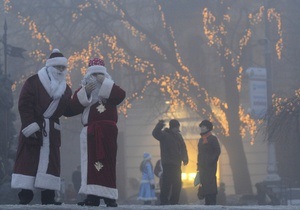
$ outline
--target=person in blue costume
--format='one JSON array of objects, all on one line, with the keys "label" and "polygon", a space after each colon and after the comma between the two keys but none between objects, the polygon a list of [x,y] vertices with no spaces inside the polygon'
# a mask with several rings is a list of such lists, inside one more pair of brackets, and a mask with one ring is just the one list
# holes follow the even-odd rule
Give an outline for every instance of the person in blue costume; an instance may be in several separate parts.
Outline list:
[{"label": "person in blue costume", "polygon": [[142,176],[139,193],[137,199],[143,201],[145,205],[151,205],[151,202],[157,200],[156,196],[155,195],[155,184],[154,177],[153,166],[151,160],[152,156],[148,153],[144,153],[143,157],[143,161],[141,162],[140,169],[141,173],[142,171]]}]

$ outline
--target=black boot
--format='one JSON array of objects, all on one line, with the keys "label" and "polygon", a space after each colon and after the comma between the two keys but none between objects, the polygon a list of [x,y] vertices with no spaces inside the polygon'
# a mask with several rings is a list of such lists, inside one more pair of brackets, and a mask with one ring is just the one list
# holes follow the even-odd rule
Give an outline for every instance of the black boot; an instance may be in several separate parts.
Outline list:
[{"label": "black boot", "polygon": [[100,198],[99,196],[91,195],[87,195],[87,198],[83,201],[77,203],[77,205],[84,206],[99,206],[100,204]]},{"label": "black boot", "polygon": [[104,201],[107,207],[116,207],[119,205],[117,204],[115,199],[104,198]]},{"label": "black boot", "polygon": [[55,198],[55,191],[53,190],[45,190],[41,191],[41,201],[42,205],[61,205],[62,203],[60,202],[56,202],[54,198]]},{"label": "black boot", "polygon": [[25,205],[29,204],[32,200],[34,195],[32,190],[22,189],[18,194],[19,200],[20,198],[19,204],[24,205]]}]

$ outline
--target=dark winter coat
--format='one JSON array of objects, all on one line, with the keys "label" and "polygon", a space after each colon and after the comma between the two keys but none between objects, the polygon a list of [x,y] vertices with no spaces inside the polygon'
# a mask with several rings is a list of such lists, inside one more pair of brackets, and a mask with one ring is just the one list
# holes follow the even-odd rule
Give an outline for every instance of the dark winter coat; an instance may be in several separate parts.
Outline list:
[{"label": "dark winter coat", "polygon": [[203,141],[203,138],[201,137],[198,144],[198,161],[197,166],[199,171],[200,177],[200,182],[202,186],[202,189],[203,195],[216,194],[217,194],[217,184],[216,180],[217,162],[221,151],[220,150],[220,146],[217,137],[211,134],[207,138],[207,142]]},{"label": "dark winter coat", "polygon": [[184,141],[180,133],[181,132],[175,132],[168,128],[162,129],[164,125],[162,123],[158,123],[154,129],[152,133],[153,137],[159,141],[160,143],[161,155],[161,159],[162,165],[174,165],[181,166],[182,162],[186,164],[188,163],[188,156],[186,146]]},{"label": "dark winter coat", "polygon": [[[27,79],[20,94],[18,107],[22,124],[19,138],[19,142],[16,159],[12,176],[12,188],[33,189],[37,188],[59,190],[60,188],[60,153],[61,139],[59,118],[63,115],[67,115],[67,109],[71,98],[72,92],[69,86],[67,86],[57,105],[53,107],[53,112],[50,116],[44,117],[45,113],[52,104],[53,100],[48,94],[39,77],[38,74],[36,74]],[[37,135],[37,139],[29,136],[34,133]],[[27,130],[26,134],[23,133]]]}]

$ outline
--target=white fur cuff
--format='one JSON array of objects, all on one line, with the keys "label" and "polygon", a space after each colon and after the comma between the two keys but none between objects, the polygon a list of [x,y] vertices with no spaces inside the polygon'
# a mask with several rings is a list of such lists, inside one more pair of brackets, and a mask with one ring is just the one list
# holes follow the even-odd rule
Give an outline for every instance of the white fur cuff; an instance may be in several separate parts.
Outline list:
[{"label": "white fur cuff", "polygon": [[114,82],[112,80],[105,78],[103,82],[99,91],[99,94],[97,94],[101,97],[106,99],[109,98]]},{"label": "white fur cuff", "polygon": [[60,177],[57,177],[53,175],[49,174],[41,173],[37,173],[36,179],[35,182],[35,187],[38,188],[47,189],[56,190],[60,190],[61,185],[61,181]]},{"label": "white fur cuff", "polygon": [[85,107],[89,106],[92,101],[92,97],[91,96],[89,100],[88,98],[84,87],[83,87],[77,92],[77,96],[80,103]]},{"label": "white fur cuff", "polygon": [[39,125],[35,122],[33,123],[32,123],[26,127],[22,130],[23,135],[28,138],[28,137],[37,131],[41,129],[40,128]]}]

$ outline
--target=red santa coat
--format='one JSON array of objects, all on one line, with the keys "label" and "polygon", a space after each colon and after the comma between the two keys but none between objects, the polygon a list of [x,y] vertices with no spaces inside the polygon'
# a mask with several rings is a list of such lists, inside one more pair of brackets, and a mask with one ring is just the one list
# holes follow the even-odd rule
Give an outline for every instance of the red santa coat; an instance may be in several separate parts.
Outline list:
[{"label": "red santa coat", "polygon": [[99,100],[88,99],[84,88],[81,88],[75,92],[72,101],[73,111],[82,113],[82,123],[84,126],[80,135],[81,159],[81,170],[82,174],[81,185],[79,193],[86,194],[90,194],[102,197],[114,199],[118,199],[118,191],[116,188],[116,167],[117,141],[118,129],[116,124],[118,120],[117,106],[125,99],[125,91],[115,84],[112,80],[105,78],[98,94]]},{"label": "red santa coat", "polygon": [[[41,188],[43,189],[60,190],[60,150],[61,142],[59,118],[65,113],[66,109],[70,102],[72,94],[70,87],[66,85],[65,91],[60,99],[54,100],[50,97],[47,91],[48,80],[39,70],[39,74],[34,75],[25,82],[19,97],[19,102],[18,106],[22,124],[19,138],[19,142],[16,159],[12,176],[11,187],[13,188],[30,189]],[[38,138],[34,138],[30,137],[33,132],[37,134]]]}]

